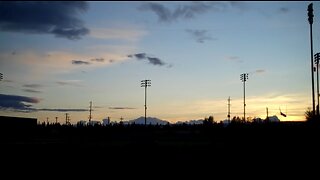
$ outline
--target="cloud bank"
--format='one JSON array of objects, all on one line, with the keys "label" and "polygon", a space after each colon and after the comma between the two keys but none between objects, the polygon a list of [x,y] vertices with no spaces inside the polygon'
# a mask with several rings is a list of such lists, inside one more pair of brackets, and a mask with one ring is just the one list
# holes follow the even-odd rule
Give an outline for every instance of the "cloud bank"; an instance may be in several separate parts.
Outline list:
[{"label": "cloud bank", "polygon": [[42,2],[30,1],[26,2],[18,1],[2,1],[0,4],[0,31],[15,32],[25,33],[40,34],[52,34],[58,37],[66,38],[72,40],[76,40],[89,33],[89,29],[85,27],[83,21],[79,17],[80,14],[88,10],[88,2],[73,1],[63,2],[64,1]]},{"label": "cloud bank", "polygon": [[21,112],[34,111],[35,109],[31,107],[33,106],[30,104],[36,104],[40,102],[40,99],[32,97],[22,96],[14,95],[0,94],[0,109],[6,110],[21,111]]},{"label": "cloud bank", "polygon": [[14,95],[0,94],[0,109],[3,110],[7,110],[19,112],[26,112],[43,111],[62,112],[81,112],[88,111],[88,109],[70,108],[57,108],[59,109],[51,108],[40,108],[38,109],[33,107],[33,104],[36,104],[40,102],[40,99],[33,97],[22,96]]}]

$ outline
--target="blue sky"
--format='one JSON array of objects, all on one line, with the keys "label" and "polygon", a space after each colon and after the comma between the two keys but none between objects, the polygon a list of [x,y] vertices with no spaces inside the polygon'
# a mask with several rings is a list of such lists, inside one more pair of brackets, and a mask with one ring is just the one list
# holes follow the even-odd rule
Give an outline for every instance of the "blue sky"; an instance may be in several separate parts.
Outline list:
[{"label": "blue sky", "polygon": [[[54,121],[57,116],[62,122],[67,111],[70,115],[72,122],[88,119],[89,102],[93,100],[93,119],[100,120],[110,116],[112,121],[119,121],[121,117],[125,119],[134,119],[144,115],[144,89],[139,86],[142,79],[151,79],[152,85],[148,90],[148,115],[173,122],[183,120],[200,119],[213,115],[216,121],[227,119],[227,97],[232,97],[231,116],[243,116],[243,85],[239,78],[241,73],[249,73],[249,79],[246,84],[247,117],[266,117],[265,108],[269,107],[269,115],[276,115],[282,120],[304,120],[304,110],[312,106],[311,101],[310,55],[309,26],[307,19],[307,7],[310,2],[224,2],[75,2],[68,4],[64,2],[44,2],[40,4],[36,2],[1,2],[0,15],[0,72],[4,74],[4,78],[1,82],[0,91],[2,100],[0,115],[35,117],[44,122],[48,116],[50,121]],[[320,40],[319,32],[320,2],[314,2],[314,53],[318,52]],[[279,108],[289,116],[281,117]]]}]

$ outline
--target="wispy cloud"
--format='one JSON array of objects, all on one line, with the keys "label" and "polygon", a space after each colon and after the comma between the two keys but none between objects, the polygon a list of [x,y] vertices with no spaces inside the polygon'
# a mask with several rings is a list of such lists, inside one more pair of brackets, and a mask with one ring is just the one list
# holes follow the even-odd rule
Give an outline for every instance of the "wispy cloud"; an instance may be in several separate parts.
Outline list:
[{"label": "wispy cloud", "polygon": [[254,72],[260,74],[262,73],[265,73],[267,71],[263,69],[258,69]]},{"label": "wispy cloud", "polygon": [[88,65],[91,63],[86,61],[80,60],[72,60],[72,64],[77,65]]},{"label": "wispy cloud", "polygon": [[128,110],[135,109],[137,108],[125,107],[109,107],[109,109],[118,110]]},{"label": "wispy cloud", "polygon": [[4,82],[11,83],[15,82],[12,80],[8,80],[4,79],[6,80],[1,80]]},{"label": "wispy cloud", "polygon": [[59,112],[81,112],[90,111],[87,109],[73,109],[71,108],[67,109],[69,108],[63,109],[55,109],[47,108],[43,108],[41,109],[37,109],[37,111],[44,111]]},{"label": "wispy cloud", "polygon": [[[54,74],[62,74],[71,73],[75,71],[87,71],[91,70],[105,66],[109,66],[112,64],[122,62],[128,60],[127,54],[135,52],[126,46],[123,50],[121,45],[113,48],[108,47],[102,48],[97,48],[89,49],[89,53],[78,53],[58,51],[41,52],[31,51],[22,51],[14,56],[13,56],[8,52],[0,52],[0,59],[7,63],[0,64],[3,69],[10,69],[15,68],[16,70],[15,74],[6,73],[5,79],[9,74],[12,79],[15,76],[19,76],[20,81],[26,81],[24,82],[35,81],[39,81],[45,78]],[[72,60],[78,60],[83,61],[91,63],[86,65],[80,65],[72,64]]]},{"label": "wispy cloud", "polygon": [[225,60],[233,62],[242,63],[243,63],[243,59],[242,61],[239,56],[227,56],[226,55]]},{"label": "wispy cloud", "polygon": [[129,41],[137,41],[147,34],[147,31],[133,27],[125,28],[126,27],[123,27],[119,28],[92,28],[90,32],[90,36],[95,38],[102,39],[116,40]]},{"label": "wispy cloud", "polygon": [[91,59],[91,61],[100,62],[104,62],[106,60],[103,58],[93,58],[95,59]]},{"label": "wispy cloud", "polygon": [[145,60],[150,64],[154,65],[163,66],[167,64],[164,62],[159,58],[155,57],[151,57],[145,53],[138,53],[136,54],[131,54],[127,56],[130,58],[136,58],[138,60]]},{"label": "wispy cloud", "polygon": [[264,69],[259,69],[249,72],[249,74],[261,74],[266,73],[266,70]]},{"label": "wispy cloud", "polygon": [[25,112],[32,111],[36,110],[32,107],[32,104],[36,104],[40,102],[40,99],[33,97],[22,96],[14,95],[0,94],[0,109],[7,110],[18,111]]},{"label": "wispy cloud", "polygon": [[233,8],[243,10],[247,9],[244,2],[238,3],[240,2],[201,2],[197,1],[195,2],[190,2],[189,4],[185,3],[183,5],[179,5],[173,8],[170,8],[162,4],[154,2],[151,2],[145,3],[138,8],[141,11],[150,11],[156,14],[159,22],[168,22],[166,23],[174,22],[180,19],[190,19],[194,18],[199,15],[204,14],[208,12],[222,12],[226,10],[228,9],[226,8]]},{"label": "wispy cloud", "polygon": [[42,91],[31,89],[23,89],[23,91],[31,93],[42,93]]},{"label": "wispy cloud", "polygon": [[79,1],[69,2],[38,2],[34,1],[30,2],[14,1],[0,1],[0,30],[2,31],[17,32],[39,34],[53,34],[58,37],[66,38],[72,40],[76,40],[89,33],[89,29],[85,27],[83,21],[77,16],[80,14],[87,11],[88,7],[88,3]]},{"label": "wispy cloud", "polygon": [[172,10],[165,6],[161,4],[153,2],[143,4],[140,8],[139,6],[139,10],[146,11],[151,11],[155,13],[158,17],[159,22],[171,22],[175,21],[179,19],[189,19],[193,18],[199,14],[201,14],[205,13],[211,9],[215,7],[218,8],[222,5],[221,3],[203,2],[193,2],[189,4],[185,5],[179,6]]},{"label": "wispy cloud", "polygon": [[187,29],[186,32],[190,34],[198,43],[204,43],[205,41],[212,40],[216,40],[216,38],[213,38],[209,35],[207,30],[195,30]]},{"label": "wispy cloud", "polygon": [[79,83],[82,81],[78,80],[65,80],[63,81],[59,81],[55,82],[59,85],[64,86],[68,85],[66,86],[74,86],[78,87],[83,86]]},{"label": "wispy cloud", "polygon": [[40,84],[39,84],[24,84],[23,87],[30,88],[40,88],[44,86]]}]

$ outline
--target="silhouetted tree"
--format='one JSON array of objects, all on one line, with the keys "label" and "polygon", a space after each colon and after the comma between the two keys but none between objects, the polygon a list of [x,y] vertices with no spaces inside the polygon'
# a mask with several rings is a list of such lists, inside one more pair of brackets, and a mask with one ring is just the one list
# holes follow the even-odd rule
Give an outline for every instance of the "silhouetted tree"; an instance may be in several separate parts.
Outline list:
[{"label": "silhouetted tree", "polygon": [[214,117],[213,116],[209,116],[209,118],[205,118],[203,124],[206,125],[213,125],[214,121]]},{"label": "silhouetted tree", "polygon": [[241,120],[239,116],[234,116],[231,121],[233,123],[241,123]]},{"label": "silhouetted tree", "polygon": [[307,121],[310,122],[314,122],[312,123],[316,122],[320,123],[317,121],[315,121],[320,119],[319,116],[315,115],[313,111],[313,110],[310,109],[312,108],[308,108],[305,112],[305,116]]}]

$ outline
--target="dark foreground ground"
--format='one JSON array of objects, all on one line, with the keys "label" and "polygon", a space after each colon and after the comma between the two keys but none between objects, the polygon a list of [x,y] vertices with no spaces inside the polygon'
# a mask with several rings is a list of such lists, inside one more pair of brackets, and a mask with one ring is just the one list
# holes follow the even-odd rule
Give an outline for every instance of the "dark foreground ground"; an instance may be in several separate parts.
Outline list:
[{"label": "dark foreground ground", "polygon": [[140,172],[149,171],[159,172],[176,171],[176,168],[182,168],[186,174],[195,169],[201,169],[205,172],[209,171],[236,169],[248,172],[255,170],[266,172],[273,172],[277,170],[290,169],[290,172],[298,172],[301,168],[319,171],[320,163],[320,126],[306,123],[271,123],[269,124],[235,124],[225,127],[218,124],[209,126],[198,125],[194,126],[187,125],[175,126],[117,126],[75,127],[55,125],[24,128],[20,127],[1,127],[0,141],[2,158],[1,163],[6,167],[18,169],[30,168],[36,170],[51,171],[55,168],[60,170],[67,169],[76,169],[80,172],[85,171],[116,169],[124,171],[133,170]]}]

